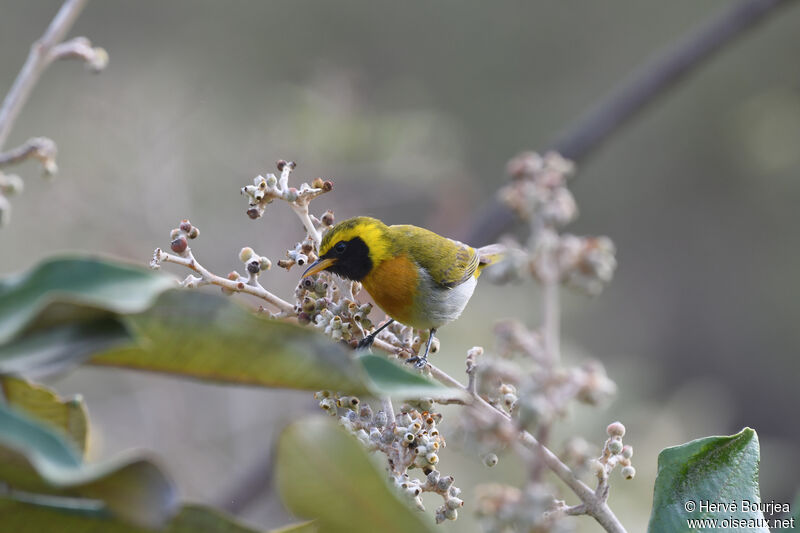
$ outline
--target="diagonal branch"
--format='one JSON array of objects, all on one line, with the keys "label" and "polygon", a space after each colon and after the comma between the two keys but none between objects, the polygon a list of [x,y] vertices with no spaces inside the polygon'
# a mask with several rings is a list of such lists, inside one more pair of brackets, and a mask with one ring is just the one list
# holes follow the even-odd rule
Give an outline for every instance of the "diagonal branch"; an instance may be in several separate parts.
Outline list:
[{"label": "diagonal branch", "polygon": [[20,163],[25,160],[31,158],[36,159],[41,162],[47,174],[54,174],[56,170],[55,158],[57,151],[55,142],[48,138],[44,137],[38,137],[30,139],[23,144],[5,152],[0,152],[0,168]]},{"label": "diagonal branch", "polygon": [[50,52],[57,44],[61,42],[85,6],[88,0],[66,0],[54,18],[41,38],[33,44],[26,61],[3,102],[0,112],[0,149],[5,144],[15,121],[28,99],[33,88],[44,70],[53,58]]},{"label": "diagonal branch", "polygon": [[[560,135],[550,148],[568,159],[578,162],[584,160],[621,128],[671,88],[697,70],[718,52],[764,20],[778,12],[777,8],[792,4],[792,0],[742,0],[671,47],[655,56],[651,61],[635,72],[609,96],[587,112],[576,124]],[[473,223],[463,240],[473,245],[484,245],[494,241],[502,234],[512,228],[516,220],[506,207],[495,201],[483,209],[482,213]]]}]

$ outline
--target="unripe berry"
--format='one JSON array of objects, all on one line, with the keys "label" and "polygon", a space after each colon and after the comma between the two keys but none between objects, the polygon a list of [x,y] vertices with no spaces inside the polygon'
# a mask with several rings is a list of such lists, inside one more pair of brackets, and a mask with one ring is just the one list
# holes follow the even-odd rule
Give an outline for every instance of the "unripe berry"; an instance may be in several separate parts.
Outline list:
[{"label": "unripe berry", "polygon": [[608,448],[611,453],[616,455],[622,452],[623,448],[622,442],[619,440],[611,440],[609,443]]},{"label": "unripe berry", "polygon": [[10,196],[21,193],[24,188],[24,183],[22,179],[18,176],[13,174],[9,175],[7,173],[4,177],[5,181],[0,183],[0,193]]},{"label": "unripe berry", "polygon": [[312,181],[311,187],[316,188],[322,188],[324,185],[324,181],[322,178],[318,177]]},{"label": "unripe berry", "polygon": [[496,454],[492,453],[487,453],[483,458],[483,462],[485,466],[490,467],[494,467],[498,462],[498,458]]},{"label": "unripe berry", "polygon": [[462,507],[464,502],[460,498],[454,497],[447,500],[446,503],[447,508],[455,510],[456,509],[460,507]]},{"label": "unripe berry", "polygon": [[330,210],[325,212],[322,216],[321,221],[324,226],[332,226],[334,223],[334,213]]},{"label": "unripe berry", "polygon": [[450,488],[454,480],[452,476],[447,476],[438,480],[436,489],[440,492],[444,492]]},{"label": "unripe berry", "polygon": [[626,466],[622,469],[621,473],[624,478],[629,480],[634,478],[636,472],[634,467],[632,466]]},{"label": "unripe berry", "polygon": [[272,265],[271,261],[267,258],[262,256],[261,258],[260,256],[260,269],[263,271],[268,270],[270,269]]},{"label": "unripe berry", "polygon": [[239,256],[240,261],[244,263],[248,262],[253,256],[254,254],[254,250],[250,247],[245,247],[241,249]]},{"label": "unripe berry", "polygon": [[189,232],[188,234],[188,238],[191,239],[195,239],[199,236],[199,232],[200,233],[198,228],[193,226]]},{"label": "unripe berry", "polygon": [[633,454],[633,450],[631,445],[625,445],[622,450],[622,456],[627,459],[631,458]]},{"label": "unripe berry", "polygon": [[170,233],[170,240],[173,240],[178,238],[181,234],[181,233],[180,229],[176,228],[174,228]]},{"label": "unripe berry", "polygon": [[501,385],[500,389],[500,393],[504,395],[509,394],[515,394],[516,390],[514,386],[510,384],[505,384],[505,383]]},{"label": "unripe berry", "polygon": [[617,421],[608,425],[607,430],[608,435],[612,437],[623,437],[626,431],[625,426],[621,422]]},{"label": "unripe berry", "polygon": [[437,454],[433,452],[426,454],[426,459],[429,463],[434,465],[438,463],[439,462],[439,458]]},{"label": "unripe berry", "polygon": [[316,295],[323,296],[326,294],[328,287],[328,283],[321,280],[318,280],[315,285],[314,290]]},{"label": "unripe berry", "polygon": [[503,400],[505,405],[509,408],[517,401],[517,397],[514,393],[509,393],[504,395]]},{"label": "unripe berry", "polygon": [[188,242],[185,236],[181,235],[179,237],[173,240],[170,244],[171,249],[175,252],[181,254],[185,252],[188,246]]}]

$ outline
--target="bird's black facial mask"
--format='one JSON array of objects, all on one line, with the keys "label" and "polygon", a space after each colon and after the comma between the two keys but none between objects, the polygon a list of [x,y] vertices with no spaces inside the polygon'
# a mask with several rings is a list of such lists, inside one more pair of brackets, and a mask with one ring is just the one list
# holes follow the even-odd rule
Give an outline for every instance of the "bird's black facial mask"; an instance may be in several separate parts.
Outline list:
[{"label": "bird's black facial mask", "polygon": [[373,266],[369,253],[369,249],[365,242],[358,236],[348,241],[340,241],[330,248],[326,254],[319,259],[334,259],[335,263],[327,268],[327,270],[344,278],[357,281],[361,281],[371,270]]}]

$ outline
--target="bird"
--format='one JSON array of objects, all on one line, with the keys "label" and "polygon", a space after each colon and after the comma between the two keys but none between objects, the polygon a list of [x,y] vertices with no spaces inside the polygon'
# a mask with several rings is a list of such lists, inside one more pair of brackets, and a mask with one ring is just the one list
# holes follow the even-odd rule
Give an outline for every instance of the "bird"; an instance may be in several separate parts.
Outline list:
[{"label": "bird", "polygon": [[502,245],[496,244],[476,249],[423,228],[411,225],[387,225],[375,218],[360,216],[339,222],[324,233],[318,249],[318,259],[307,267],[303,274],[304,278],[326,270],[342,278],[358,281],[390,319],[361,341],[357,347],[361,349],[370,347],[378,333],[395,321],[417,329],[429,331],[424,353],[406,360],[419,368],[425,367],[433,337],[439,328],[459,317],[473,294],[479,276],[484,268],[501,260],[505,253]]}]

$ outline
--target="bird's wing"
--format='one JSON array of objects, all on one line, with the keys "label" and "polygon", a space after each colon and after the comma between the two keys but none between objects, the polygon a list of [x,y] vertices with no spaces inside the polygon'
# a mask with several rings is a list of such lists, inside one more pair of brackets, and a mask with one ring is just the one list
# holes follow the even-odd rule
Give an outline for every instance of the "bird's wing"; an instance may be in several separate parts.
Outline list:
[{"label": "bird's wing", "polygon": [[479,265],[480,258],[476,250],[460,242],[449,239],[425,229],[414,226],[392,226],[392,230],[404,233],[406,246],[411,257],[420,267],[424,268],[435,282],[445,288],[450,288],[460,285],[474,275]]}]

